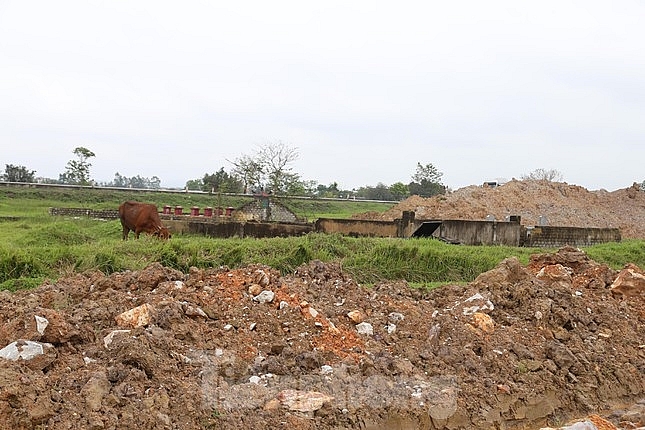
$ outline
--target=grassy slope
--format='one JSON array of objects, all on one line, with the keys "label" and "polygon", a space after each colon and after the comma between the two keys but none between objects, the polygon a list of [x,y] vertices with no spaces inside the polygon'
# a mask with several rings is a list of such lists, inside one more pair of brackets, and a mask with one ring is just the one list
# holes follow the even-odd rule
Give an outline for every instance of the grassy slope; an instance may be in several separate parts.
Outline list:
[{"label": "grassy slope", "polygon": [[[217,206],[213,196],[177,194],[165,195],[138,193],[127,195],[120,192],[92,190],[50,191],[0,188],[0,289],[31,288],[47,280],[81,271],[99,270],[107,274],[128,269],[135,270],[157,261],[185,272],[192,266],[203,268],[223,266],[237,267],[253,263],[267,264],[287,274],[303,263],[316,259],[341,263],[344,271],[362,283],[375,283],[382,280],[403,279],[418,285],[429,285],[439,282],[467,282],[473,280],[477,275],[494,267],[504,258],[515,256],[526,264],[531,254],[547,250],[497,246],[491,247],[455,246],[431,239],[350,238],[337,235],[313,234],[301,237],[262,239],[214,239],[197,236],[177,235],[168,243],[145,237],[139,240],[121,241],[120,222],[48,216],[47,211],[50,206],[66,207],[113,208],[121,201],[132,198],[164,205],[201,206]],[[628,241],[618,244],[604,244],[585,249],[591,258],[617,269],[630,262],[645,268],[645,248],[642,241]],[[357,213],[369,210],[386,210],[390,205],[371,204],[365,207],[353,202],[305,201],[293,206],[300,216],[317,213],[340,217],[349,216],[352,207]],[[221,198],[222,206],[238,206],[237,200]]]}]

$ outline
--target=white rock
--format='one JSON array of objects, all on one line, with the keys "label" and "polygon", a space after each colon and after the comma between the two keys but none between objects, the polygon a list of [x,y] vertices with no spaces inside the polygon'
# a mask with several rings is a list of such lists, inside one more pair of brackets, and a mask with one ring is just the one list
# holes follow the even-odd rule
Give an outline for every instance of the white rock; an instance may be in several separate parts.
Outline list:
[{"label": "white rock", "polygon": [[367,335],[373,335],[373,327],[370,323],[364,322],[361,323],[356,325],[357,332],[360,334]]},{"label": "white rock", "polygon": [[333,401],[333,397],[323,393],[312,391],[307,392],[291,389],[286,389],[277,394],[277,399],[291,411],[306,412],[312,412],[321,408],[326,403]]},{"label": "white rock", "polygon": [[0,358],[16,361],[19,359],[26,360],[30,360],[45,353],[45,348],[53,348],[53,345],[46,343],[37,342],[28,340],[22,340],[18,341],[15,341],[9,344],[0,350]]},{"label": "white rock", "polygon": [[324,375],[333,373],[333,369],[332,366],[327,365],[323,365],[321,368],[321,374],[323,374]]},{"label": "white rock", "polygon": [[259,303],[270,303],[274,300],[275,294],[275,293],[269,290],[265,290],[258,294],[257,296],[253,297],[253,300]]},{"label": "white rock", "polygon": [[388,315],[389,321],[392,321],[390,322],[395,323],[404,320],[404,315],[401,313],[397,312],[393,312]]},{"label": "white rock", "polygon": [[111,343],[112,343],[115,336],[117,335],[130,333],[130,330],[114,330],[104,337],[104,344],[105,348],[108,348]]},{"label": "white rock", "polygon": [[199,307],[194,306],[187,304],[183,306],[184,313],[189,317],[202,317],[208,319],[208,315]]},{"label": "white rock", "polygon": [[37,330],[39,334],[43,335],[46,328],[49,324],[49,322],[46,318],[36,315],[35,316],[36,323],[37,327]]}]

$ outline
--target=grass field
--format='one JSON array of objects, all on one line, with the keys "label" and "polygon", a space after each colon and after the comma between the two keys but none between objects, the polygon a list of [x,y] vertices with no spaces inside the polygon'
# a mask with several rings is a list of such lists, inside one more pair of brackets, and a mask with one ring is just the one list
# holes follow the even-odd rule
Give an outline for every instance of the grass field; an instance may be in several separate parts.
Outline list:
[{"label": "grass field", "polygon": [[[258,239],[247,238],[217,239],[188,235],[175,235],[170,241],[164,242],[145,236],[138,240],[121,241],[121,224],[116,220],[107,221],[84,218],[53,217],[48,215],[48,207],[81,207],[91,209],[116,208],[121,201],[131,199],[155,203],[159,206],[239,206],[246,197],[195,195],[179,193],[148,193],[107,191],[98,189],[60,190],[0,187],[0,289],[32,288],[45,282],[78,272],[98,270],[106,274],[127,270],[138,270],[155,261],[187,273],[191,266],[201,268],[227,266],[233,268],[255,263],[269,265],[286,274],[314,259],[340,264],[345,272],[362,284],[373,284],[385,280],[404,279],[415,286],[428,287],[444,283],[463,283],[471,281],[479,274],[493,268],[504,258],[514,256],[526,265],[531,254],[552,251],[548,250],[499,246],[474,246],[452,245],[431,239],[355,238],[317,233],[301,237]],[[366,202],[298,200],[294,202],[282,201],[296,213],[311,220],[321,216],[343,218],[359,212],[388,210],[392,204]],[[645,268],[645,241],[625,241],[588,247],[584,249],[592,259],[618,269],[630,262]]]}]

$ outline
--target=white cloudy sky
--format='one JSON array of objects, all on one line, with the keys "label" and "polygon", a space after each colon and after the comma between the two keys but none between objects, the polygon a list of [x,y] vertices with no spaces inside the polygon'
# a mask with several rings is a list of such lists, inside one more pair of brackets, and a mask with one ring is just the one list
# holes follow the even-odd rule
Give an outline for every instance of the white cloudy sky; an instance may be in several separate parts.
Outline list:
[{"label": "white cloudy sky", "polygon": [[298,149],[300,155],[293,168],[304,179],[326,184],[336,181],[342,189],[410,181],[418,162],[437,166],[446,185],[454,189],[488,180],[518,178],[538,168],[558,170],[566,182],[592,189],[615,190],[645,180],[645,2],[635,1],[343,1],[66,1],[0,0],[0,171],[6,164],[23,165],[45,177],[57,178],[79,145],[94,151],[91,176],[100,183],[112,180],[116,171],[125,176],[160,177],[165,187],[182,187],[187,180],[232,167],[228,161],[253,152],[260,145],[280,141]]}]

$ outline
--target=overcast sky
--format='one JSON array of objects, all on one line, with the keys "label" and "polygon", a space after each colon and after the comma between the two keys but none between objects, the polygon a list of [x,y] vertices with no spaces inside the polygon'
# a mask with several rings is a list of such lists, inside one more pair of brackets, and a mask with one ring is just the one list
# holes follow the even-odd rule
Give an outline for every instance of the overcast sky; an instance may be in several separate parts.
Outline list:
[{"label": "overcast sky", "polygon": [[299,157],[292,167],[302,178],[326,185],[336,181],[341,189],[410,181],[418,163],[434,165],[443,175],[442,182],[453,190],[490,180],[518,178],[538,168],[558,170],[569,184],[612,191],[645,179],[645,1],[353,1],[65,1],[0,0],[0,171],[8,164],[23,165],[42,177],[57,178],[80,145],[93,151],[91,178],[109,183],[117,172],[124,176],[160,177],[163,187],[183,187],[186,181],[233,166],[228,162],[278,140],[298,149]]}]

